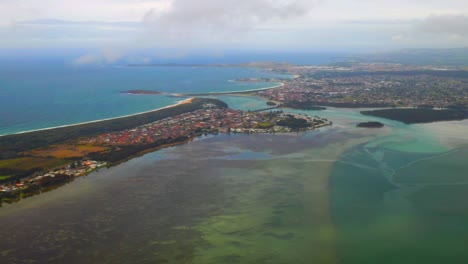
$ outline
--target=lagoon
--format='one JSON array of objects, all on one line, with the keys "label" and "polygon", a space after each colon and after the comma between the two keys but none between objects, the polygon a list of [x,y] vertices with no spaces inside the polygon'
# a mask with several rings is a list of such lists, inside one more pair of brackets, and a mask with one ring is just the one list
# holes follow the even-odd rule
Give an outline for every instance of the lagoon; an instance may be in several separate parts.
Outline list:
[{"label": "lagoon", "polygon": [[[398,122],[361,116],[357,110],[331,108],[324,111],[297,111],[314,115],[320,115],[334,121],[334,126],[305,133],[277,135],[224,135],[204,137],[187,144],[154,152],[112,168],[99,171],[52,192],[29,198],[11,206],[4,204],[0,211],[1,258],[10,263],[23,263],[27,261],[38,263],[189,263],[374,263],[464,263],[468,258],[464,238],[468,236],[468,208],[466,203],[468,192],[468,150],[468,122],[447,122],[424,125],[406,125]],[[385,123],[385,128],[375,130],[356,128],[355,124],[364,121],[379,121]],[[236,97],[229,100],[241,104],[255,102],[254,98],[242,100]]]}]

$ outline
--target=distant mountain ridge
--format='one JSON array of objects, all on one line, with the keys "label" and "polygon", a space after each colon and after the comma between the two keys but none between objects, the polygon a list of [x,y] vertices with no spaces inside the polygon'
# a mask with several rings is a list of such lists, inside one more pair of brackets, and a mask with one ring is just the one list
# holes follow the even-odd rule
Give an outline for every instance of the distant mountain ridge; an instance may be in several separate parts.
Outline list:
[{"label": "distant mountain ridge", "polygon": [[404,49],[397,51],[361,55],[351,57],[351,60],[358,62],[372,62],[395,63],[414,65],[427,65],[464,66],[468,67],[468,46],[463,48],[437,49],[421,48],[423,49]]}]

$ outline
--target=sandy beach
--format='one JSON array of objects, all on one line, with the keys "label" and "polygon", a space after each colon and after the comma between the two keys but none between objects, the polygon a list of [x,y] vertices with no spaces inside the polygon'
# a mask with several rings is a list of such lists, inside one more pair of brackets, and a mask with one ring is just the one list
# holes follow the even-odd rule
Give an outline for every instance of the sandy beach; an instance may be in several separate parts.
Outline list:
[{"label": "sandy beach", "polygon": [[127,115],[111,118],[102,119],[85,122],[78,123],[60,126],[46,128],[33,130],[24,131],[16,133],[10,134],[0,135],[0,137],[11,135],[15,135],[24,134],[32,132],[51,130],[53,129],[69,127],[81,125],[97,123],[99,122],[106,121],[115,120],[123,118],[137,116],[143,114],[145,114],[162,110],[174,107],[185,104],[191,104],[194,98],[188,98],[183,100],[182,100],[175,104],[164,107],[159,108],[152,110],[137,113],[129,115]]},{"label": "sandy beach", "polygon": [[188,96],[205,96],[224,95],[236,95],[249,93],[267,90],[274,89],[281,87],[285,85],[284,83],[280,83],[279,85],[257,89],[248,90],[238,91],[217,92],[206,93],[196,94],[172,94],[175,96],[181,96],[179,97]]}]

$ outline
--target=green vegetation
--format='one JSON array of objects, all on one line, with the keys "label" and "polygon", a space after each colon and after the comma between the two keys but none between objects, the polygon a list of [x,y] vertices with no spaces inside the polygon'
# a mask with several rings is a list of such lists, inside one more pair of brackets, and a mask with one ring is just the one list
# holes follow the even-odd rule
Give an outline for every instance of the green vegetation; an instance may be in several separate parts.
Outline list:
[{"label": "green vegetation", "polygon": [[52,158],[29,157],[20,157],[22,158],[8,159],[4,160],[0,160],[0,169],[11,168],[18,168],[21,170],[29,170],[33,169],[50,167],[59,166],[63,164],[64,163],[60,159]]},{"label": "green vegetation", "polygon": [[0,160],[0,175],[8,175],[8,177],[4,176],[0,177],[0,182],[9,182],[17,180],[35,173],[40,171],[47,170],[62,166],[68,164],[71,160],[63,159],[52,158],[32,157],[23,157],[19,158]]},{"label": "green vegetation", "polygon": [[385,110],[363,111],[360,114],[378,117],[385,118],[402,122],[409,124],[420,123],[427,123],[441,121],[448,121],[461,120],[468,119],[468,110],[444,110],[422,109],[383,109]]},{"label": "green vegetation", "polygon": [[256,128],[261,129],[268,129],[274,127],[275,124],[271,122],[264,122],[257,124]]},{"label": "green vegetation", "polygon": [[7,180],[11,178],[11,175],[0,175],[0,181],[2,181]]},{"label": "green vegetation", "polygon": [[288,127],[292,129],[299,129],[306,128],[311,126],[312,125],[308,123],[307,120],[293,117],[294,116],[289,115],[288,117],[277,122],[278,127],[279,126],[283,126]]},{"label": "green vegetation", "polygon": [[326,110],[327,108],[319,106],[318,107],[315,103],[309,102],[304,102],[292,101],[284,104],[283,106],[286,107],[303,110]]},{"label": "green vegetation", "polygon": [[311,101],[310,104],[315,105],[319,105],[331,107],[346,108],[369,108],[390,107],[394,107],[394,105],[393,104],[383,103],[361,102],[335,102],[331,101],[323,102],[317,102]]},{"label": "green vegetation", "polygon": [[364,123],[360,123],[356,126],[358,127],[363,128],[380,128],[384,127],[384,124],[379,122],[362,122]]},{"label": "green vegetation", "polygon": [[88,156],[90,159],[109,162],[115,164],[126,160],[133,156],[138,155],[145,152],[145,151],[152,150],[156,149],[165,145],[178,144],[186,141],[190,138],[186,137],[181,137],[173,139],[172,138],[166,139],[162,139],[158,141],[148,144],[143,144],[131,145],[115,147],[109,150],[110,151],[90,153]]}]

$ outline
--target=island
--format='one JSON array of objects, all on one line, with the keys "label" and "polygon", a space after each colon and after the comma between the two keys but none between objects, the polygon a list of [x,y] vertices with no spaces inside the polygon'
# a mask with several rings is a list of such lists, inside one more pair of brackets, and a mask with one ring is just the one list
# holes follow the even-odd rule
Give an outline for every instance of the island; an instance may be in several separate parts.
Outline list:
[{"label": "island", "polygon": [[383,123],[370,121],[371,122],[365,122],[357,124],[357,127],[362,128],[380,128],[384,127],[384,124]]},{"label": "island", "polygon": [[449,109],[441,110],[430,109],[414,108],[406,108],[404,109],[388,109],[368,111],[362,111],[361,114],[371,116],[384,118],[402,122],[407,124],[428,123],[442,121],[457,121],[468,119],[468,110],[447,110]]},{"label": "island", "polygon": [[123,91],[120,93],[126,94],[143,95],[152,95],[161,94],[163,93],[158,91],[144,90],[131,90],[127,91]]},{"label": "island", "polygon": [[285,133],[305,131],[331,125],[330,121],[317,116],[313,117],[300,114],[286,113],[282,111],[245,111],[230,109],[222,100],[206,98],[189,98],[175,105],[135,115],[69,126],[4,136],[0,137],[0,201],[11,203],[33,195],[53,189],[72,181],[75,177],[84,176],[100,168],[113,166],[138,156],[164,148],[186,143],[202,135],[228,133]]},{"label": "island", "polygon": [[318,106],[315,103],[311,102],[292,101],[288,101],[281,105],[283,107],[291,108],[295,109],[304,110],[311,110],[318,111],[327,110],[327,108],[326,107]]}]

